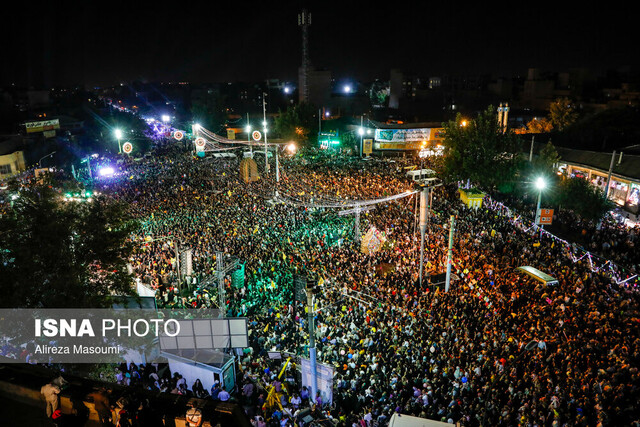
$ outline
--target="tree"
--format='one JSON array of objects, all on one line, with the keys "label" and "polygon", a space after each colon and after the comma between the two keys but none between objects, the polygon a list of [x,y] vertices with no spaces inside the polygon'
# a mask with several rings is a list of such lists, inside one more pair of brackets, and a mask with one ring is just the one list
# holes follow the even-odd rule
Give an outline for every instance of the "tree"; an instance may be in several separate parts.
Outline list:
[{"label": "tree", "polygon": [[551,122],[548,118],[535,118],[527,123],[527,127],[530,133],[548,133],[553,130],[553,126]]},{"label": "tree", "polygon": [[559,98],[550,104],[549,120],[554,127],[561,131],[565,129],[576,121],[578,117],[578,114],[574,106],[568,98]]},{"label": "tree", "polygon": [[281,110],[275,120],[275,132],[286,140],[294,140],[302,142],[307,141],[310,134],[315,127],[315,121],[314,116],[316,113],[316,108],[306,103],[290,106],[283,113]]},{"label": "tree", "polygon": [[552,143],[549,140],[546,145],[541,149],[537,157],[533,159],[533,168],[537,175],[543,174],[546,175],[552,175],[554,170],[554,165],[560,161],[560,157],[556,149]]},{"label": "tree", "polygon": [[449,178],[457,179],[470,180],[482,187],[508,192],[512,191],[517,173],[522,162],[519,137],[512,132],[503,133],[498,124],[494,108],[490,106],[485,111],[480,113],[476,119],[468,121],[466,126],[461,125],[463,121],[462,116],[458,115],[455,121],[450,121],[443,124],[445,131],[445,145],[448,151],[444,160],[445,173]]},{"label": "tree", "polygon": [[613,203],[604,197],[604,191],[594,186],[584,179],[576,178],[566,178],[560,182],[557,188],[556,202],[563,208],[573,211],[584,219],[596,221],[602,218],[607,212],[613,208]]},{"label": "tree", "polygon": [[132,279],[126,268],[126,261],[132,249],[126,240],[137,224],[131,220],[126,206],[98,197],[88,201],[64,201],[62,194],[46,183],[20,190],[7,214],[0,217],[0,278],[1,307],[27,307],[60,308],[109,306],[113,295],[129,295],[133,294]]}]

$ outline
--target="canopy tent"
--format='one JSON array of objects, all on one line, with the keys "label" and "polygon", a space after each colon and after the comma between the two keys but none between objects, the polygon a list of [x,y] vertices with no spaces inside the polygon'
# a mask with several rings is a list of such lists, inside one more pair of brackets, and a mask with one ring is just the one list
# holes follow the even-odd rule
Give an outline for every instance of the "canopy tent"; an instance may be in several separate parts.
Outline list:
[{"label": "canopy tent", "polygon": [[450,426],[453,425],[449,423],[422,418],[394,413],[389,422],[389,427],[429,427]]},{"label": "canopy tent", "polygon": [[555,278],[533,267],[529,266],[522,266],[515,269],[522,272],[540,282],[550,285],[558,284],[558,280]]}]

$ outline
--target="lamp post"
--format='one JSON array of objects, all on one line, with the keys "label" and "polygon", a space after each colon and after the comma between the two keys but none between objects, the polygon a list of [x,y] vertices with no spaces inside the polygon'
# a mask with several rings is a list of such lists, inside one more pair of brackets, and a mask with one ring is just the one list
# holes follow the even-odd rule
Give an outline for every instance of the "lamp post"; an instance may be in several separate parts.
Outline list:
[{"label": "lamp post", "polygon": [[116,138],[118,142],[118,146],[119,150],[118,153],[121,154],[122,150],[120,141],[122,137],[122,132],[120,129],[116,129],[114,132]]},{"label": "lamp post", "polygon": [[46,158],[52,156],[57,152],[55,151],[52,152],[42,157],[38,162],[38,167],[41,168],[41,161]]},{"label": "lamp post", "polygon": [[249,113],[247,113],[247,121],[246,132],[247,134],[250,151],[250,155],[252,159],[253,157],[252,147],[251,138],[251,126],[249,120]]},{"label": "lamp post", "polygon": [[265,98],[267,93],[263,93],[263,120],[264,140],[265,162],[265,174],[266,176],[269,172],[268,153],[267,144],[267,131],[266,110],[266,102]]},{"label": "lamp post", "polygon": [[[535,182],[535,186],[538,190],[538,195],[536,213],[536,225],[539,221],[541,202],[541,196],[542,192],[546,187],[546,182],[544,178],[542,177],[538,177]],[[540,226],[541,233],[542,235],[543,225],[539,224]]]}]

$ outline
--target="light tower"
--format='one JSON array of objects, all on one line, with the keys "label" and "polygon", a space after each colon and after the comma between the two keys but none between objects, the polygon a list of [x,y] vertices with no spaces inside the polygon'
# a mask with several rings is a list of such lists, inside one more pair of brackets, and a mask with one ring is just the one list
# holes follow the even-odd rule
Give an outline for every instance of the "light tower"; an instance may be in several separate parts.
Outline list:
[{"label": "light tower", "polygon": [[308,28],[311,24],[311,14],[304,8],[298,16],[298,25],[302,27],[302,66],[301,73],[299,76],[300,87],[299,96],[299,102],[308,102],[309,97],[308,80],[308,76],[310,65],[308,49]]}]

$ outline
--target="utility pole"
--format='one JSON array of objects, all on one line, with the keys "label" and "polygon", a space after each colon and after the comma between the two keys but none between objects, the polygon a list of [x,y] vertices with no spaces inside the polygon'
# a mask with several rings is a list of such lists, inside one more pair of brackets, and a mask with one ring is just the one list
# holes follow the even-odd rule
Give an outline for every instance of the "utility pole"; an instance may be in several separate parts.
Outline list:
[{"label": "utility pole", "polygon": [[178,239],[174,240],[174,245],[176,260],[176,268],[179,286],[180,289],[182,285],[181,280],[181,272],[180,259],[179,244]]},{"label": "utility pole", "polygon": [[221,251],[216,251],[216,269],[218,285],[218,302],[220,313],[219,317],[226,317],[226,299],[224,281],[226,274],[238,267],[239,261],[236,259],[229,263],[225,265],[224,260],[224,253]]},{"label": "utility pole", "polygon": [[315,277],[314,279],[308,279],[306,291],[307,297],[308,315],[309,337],[309,352],[310,366],[312,378],[312,388],[310,395],[312,402],[315,398],[315,394],[318,390],[317,383],[317,360],[315,342],[315,322],[314,295],[317,285]]},{"label": "utility pole", "polygon": [[534,146],[534,142],[535,136],[532,136],[530,151],[529,160],[530,164],[532,161],[533,152]]},{"label": "utility pole", "polygon": [[359,244],[361,239],[360,222],[360,214],[361,210],[359,206],[357,206],[355,213],[355,241]]},{"label": "utility pole", "polygon": [[279,146],[276,144],[275,146],[274,144],[275,151],[275,155],[276,173],[276,182],[278,182],[278,184],[280,180],[279,167],[279,163],[278,150]]},{"label": "utility pole", "polygon": [[616,151],[614,150],[612,154],[612,156],[608,173],[606,188],[605,193],[605,200],[608,199],[610,188],[611,179],[613,166],[614,164]]},{"label": "utility pole", "polygon": [[263,120],[264,140],[265,162],[265,175],[267,175],[269,171],[268,155],[267,142],[267,132],[266,111],[266,93],[263,92]]},{"label": "utility pole", "polygon": [[423,282],[424,258],[424,244],[427,226],[428,209],[427,202],[427,192],[430,190],[425,186],[420,193],[420,210],[419,221],[421,238],[420,253],[420,268],[419,283],[421,287]]},{"label": "utility pole", "polygon": [[249,120],[249,113],[247,113],[247,128],[246,126],[248,140],[250,151],[250,157],[253,158],[252,145],[253,145],[251,141],[251,128]]},{"label": "utility pole", "polygon": [[218,279],[218,304],[220,312],[220,317],[226,317],[226,301],[224,283],[224,274],[223,257],[223,253],[217,250],[216,255],[216,267]]},{"label": "utility pole", "polygon": [[446,277],[445,288],[445,292],[449,292],[450,282],[451,269],[452,259],[452,253],[453,241],[455,221],[455,218],[452,214],[450,218],[449,242],[448,247],[447,264]]}]

